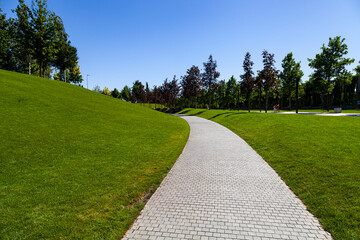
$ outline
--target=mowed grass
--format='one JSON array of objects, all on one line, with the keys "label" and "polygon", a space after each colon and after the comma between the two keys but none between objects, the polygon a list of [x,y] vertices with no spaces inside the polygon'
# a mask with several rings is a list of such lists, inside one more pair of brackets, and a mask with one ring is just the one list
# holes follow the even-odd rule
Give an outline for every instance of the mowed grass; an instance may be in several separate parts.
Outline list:
[{"label": "mowed grass", "polygon": [[[301,112],[305,112],[318,113],[334,113],[334,110],[330,110],[329,112],[327,110],[323,109],[300,109],[297,111]],[[355,113],[359,114],[360,113],[360,109],[348,109],[344,110],[344,109],[340,112],[343,113]],[[280,112],[296,112],[296,110],[292,109],[291,111],[287,110],[280,110]]]},{"label": "mowed grass", "polygon": [[186,122],[180,118],[128,103],[69,84],[6,71],[0,71],[0,229],[0,239],[120,239],[143,207],[145,199],[154,191],[179,156],[188,138],[189,128]]},{"label": "mowed grass", "polygon": [[335,239],[360,239],[360,117],[338,117],[303,115],[291,115],[268,113],[250,113],[224,110],[184,109],[181,113],[198,116],[215,121],[227,127],[245,140],[271,165],[306,205],[313,214],[318,217],[325,229],[329,231]]}]

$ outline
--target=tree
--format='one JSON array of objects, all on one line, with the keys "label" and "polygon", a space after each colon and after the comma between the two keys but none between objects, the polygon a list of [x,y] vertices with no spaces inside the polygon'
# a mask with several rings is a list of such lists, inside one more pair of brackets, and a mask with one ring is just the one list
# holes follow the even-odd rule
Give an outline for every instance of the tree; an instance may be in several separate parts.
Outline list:
[{"label": "tree", "polygon": [[114,88],[112,92],[111,90],[111,96],[115,98],[120,98],[121,95],[119,91],[115,88]]},{"label": "tree", "polygon": [[169,82],[170,94],[171,92],[170,102],[175,109],[176,101],[176,100],[180,92],[180,86],[178,84],[178,80],[176,79],[176,75],[174,75],[173,80]]},{"label": "tree", "polygon": [[163,101],[164,99],[164,103],[169,106],[170,103],[172,98],[171,94],[170,83],[169,83],[167,78],[166,78],[163,83],[161,87],[160,87],[162,98]]},{"label": "tree", "polygon": [[6,18],[6,14],[3,14],[1,8],[0,10],[0,68],[3,69],[11,70],[8,65],[9,65],[9,61],[10,49],[10,37],[11,35],[9,27],[9,22]]},{"label": "tree", "polygon": [[189,69],[188,68],[187,73],[186,75],[182,77],[181,85],[182,89],[182,96],[187,99],[188,99],[189,103],[189,108],[190,106],[190,100],[194,98],[195,104],[195,109],[196,107],[196,98],[200,95],[201,91],[201,88],[202,84],[200,71],[198,67],[194,65]]},{"label": "tree", "polygon": [[291,109],[291,102],[292,96],[294,93],[296,86],[297,79],[302,79],[300,78],[304,75],[300,68],[300,62],[296,63],[294,58],[292,52],[289,52],[282,61],[282,66],[283,70],[284,71],[280,72],[279,77],[281,85],[282,90],[283,90],[288,94],[289,106],[290,111]]},{"label": "tree", "polygon": [[94,92],[101,93],[102,91],[100,87],[101,86],[96,85],[93,89]]},{"label": "tree", "polygon": [[[357,76],[360,76],[360,66],[359,64],[354,70]],[[360,64],[360,60],[359,63]]]},{"label": "tree", "polygon": [[145,92],[146,96],[146,100],[149,104],[150,107],[150,103],[152,100],[152,93],[149,88],[148,83],[147,81],[146,84]]},{"label": "tree", "polygon": [[121,98],[126,101],[130,101],[131,95],[131,89],[126,85],[125,85],[121,92]]},{"label": "tree", "polygon": [[261,108],[262,103],[261,101],[262,95],[263,83],[264,83],[261,72],[262,71],[258,71],[258,74],[255,79],[255,91],[259,92],[258,93],[258,101],[259,107],[260,113],[262,109]]},{"label": "tree", "polygon": [[268,101],[269,91],[272,90],[276,90],[278,86],[278,82],[277,78],[278,72],[275,67],[274,65],[275,63],[274,54],[270,54],[267,50],[264,50],[262,54],[263,56],[263,61],[264,67],[262,71],[260,73],[260,79],[263,79],[263,86],[265,93],[265,111],[267,114],[268,105]]},{"label": "tree", "polygon": [[218,105],[219,108],[224,108],[225,106],[225,96],[226,86],[226,82],[225,80],[221,80],[216,84],[215,89],[215,100]]},{"label": "tree", "polygon": [[348,46],[344,43],[345,39],[338,36],[333,38],[329,38],[328,46],[323,45],[321,48],[322,52],[316,55],[314,59],[308,59],[310,68],[314,69],[314,73],[310,75],[310,79],[315,79],[325,85],[326,106],[328,112],[330,108],[330,95],[334,88],[334,84],[337,83],[345,85],[351,82],[351,74],[346,68],[346,66],[354,62],[356,60],[349,58],[344,57],[348,52]]},{"label": "tree", "polygon": [[102,94],[109,96],[111,95],[111,91],[105,86],[102,92]]},{"label": "tree", "polygon": [[[13,10],[17,16],[17,20],[15,21],[16,25],[16,32],[15,36],[17,44],[16,45],[17,57],[20,61],[20,65],[26,65],[21,68],[27,68],[28,75],[31,75],[32,65],[33,46],[32,37],[32,29],[30,24],[30,20],[31,12],[29,8],[25,3],[24,0],[19,0],[19,4],[15,10]],[[25,71],[20,71],[23,72]]]},{"label": "tree", "polygon": [[237,105],[237,99],[238,95],[237,82],[234,76],[231,76],[231,77],[226,83],[225,97],[225,101],[227,108],[231,108],[234,109]]},{"label": "tree", "polygon": [[203,80],[202,80],[205,87],[208,93],[208,100],[209,106],[208,104],[209,110],[211,107],[211,98],[213,98],[214,90],[214,86],[216,83],[217,79],[220,75],[220,73],[216,71],[217,63],[217,62],[213,60],[212,55],[210,55],[208,61],[209,62],[203,63],[204,67],[204,71],[205,71],[202,75]]},{"label": "tree", "polygon": [[30,26],[32,30],[31,33],[32,44],[33,50],[33,54],[39,66],[39,76],[42,77],[44,76],[44,69],[46,65],[50,62],[53,52],[53,36],[54,38],[53,29],[53,21],[55,18],[54,14],[47,9],[47,4],[45,0],[36,0],[33,2],[30,14]]},{"label": "tree", "polygon": [[144,97],[145,93],[144,86],[139,80],[136,80],[133,84],[131,97],[131,101],[134,103],[135,102],[143,103],[144,101]]},{"label": "tree", "polygon": [[251,56],[249,52],[247,52],[243,63],[244,74],[239,77],[242,79],[242,80],[240,85],[243,92],[245,92],[248,105],[248,112],[250,112],[250,101],[251,93],[253,92],[254,88],[255,80],[253,76],[253,74],[252,67],[254,63],[251,60]]},{"label": "tree", "polygon": [[54,15],[53,18],[54,30],[54,34],[53,41],[54,49],[51,64],[60,70],[60,77],[61,81],[67,81],[66,78],[67,76],[65,71],[74,67],[77,63],[78,58],[77,55],[77,49],[71,45],[71,43],[68,39],[68,35],[65,31],[63,23],[60,17]]},{"label": "tree", "polygon": [[75,61],[74,66],[70,69],[69,74],[69,82],[76,84],[78,84],[82,82],[83,81],[82,76],[80,73],[80,67],[77,61]]}]

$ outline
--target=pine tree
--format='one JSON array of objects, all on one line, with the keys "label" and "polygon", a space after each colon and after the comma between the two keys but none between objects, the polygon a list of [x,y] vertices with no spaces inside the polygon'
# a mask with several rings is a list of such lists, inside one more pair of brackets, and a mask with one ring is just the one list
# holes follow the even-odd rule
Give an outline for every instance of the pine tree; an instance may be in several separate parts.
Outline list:
[{"label": "pine tree", "polygon": [[265,111],[267,114],[268,104],[268,99],[269,91],[273,89],[277,89],[278,85],[278,81],[277,79],[278,73],[279,71],[275,68],[274,64],[275,64],[274,54],[270,54],[267,50],[264,50],[262,54],[263,56],[263,61],[264,67],[262,71],[260,73],[260,78],[263,79],[263,86],[265,93]]},{"label": "pine tree", "polygon": [[220,75],[220,73],[216,71],[217,63],[218,62],[214,61],[212,55],[210,55],[208,61],[209,62],[203,63],[205,72],[202,74],[202,78],[203,84],[205,87],[207,91],[208,95],[208,104],[209,110],[211,107],[211,99],[213,98],[214,90],[214,86],[216,83],[217,79]]},{"label": "pine tree", "polygon": [[31,44],[33,49],[33,54],[39,66],[39,76],[42,77],[44,76],[44,70],[47,66],[51,59],[53,55],[54,48],[53,44],[53,39],[54,35],[53,28],[54,28],[52,20],[54,19],[54,14],[47,9],[47,2],[44,0],[35,0],[32,5],[30,15],[31,38],[32,40]]},{"label": "pine tree", "polygon": [[243,63],[244,74],[239,77],[242,79],[241,83],[240,87],[241,86],[242,91],[244,91],[246,95],[246,100],[248,104],[248,112],[250,112],[250,101],[251,93],[253,92],[254,88],[255,80],[253,76],[253,74],[252,67],[254,63],[251,60],[251,56],[249,52],[247,52]]}]

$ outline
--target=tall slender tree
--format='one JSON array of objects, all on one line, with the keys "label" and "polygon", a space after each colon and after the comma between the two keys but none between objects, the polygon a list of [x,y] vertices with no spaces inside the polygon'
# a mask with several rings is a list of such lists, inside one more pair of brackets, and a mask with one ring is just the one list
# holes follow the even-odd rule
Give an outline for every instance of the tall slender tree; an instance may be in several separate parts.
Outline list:
[{"label": "tall slender tree", "polygon": [[255,80],[253,76],[253,74],[252,67],[254,63],[251,60],[251,54],[248,52],[247,51],[243,64],[244,74],[239,77],[242,79],[242,80],[240,85],[243,92],[245,92],[246,96],[246,97],[248,112],[250,112],[250,101],[251,93],[253,92],[254,88]]},{"label": "tall slender tree", "polygon": [[195,102],[195,109],[196,107],[196,98],[200,95],[201,91],[202,81],[200,71],[198,67],[194,65],[189,69],[188,68],[187,73],[186,75],[182,77],[181,85],[182,89],[182,96],[188,100],[189,108],[190,106],[190,101],[192,98]]},{"label": "tall slender tree", "polygon": [[291,104],[292,96],[293,95],[294,95],[296,84],[297,78],[301,78],[303,75],[303,73],[300,68],[300,62],[296,63],[292,52],[289,52],[282,61],[282,65],[283,71],[279,72],[279,77],[281,85],[282,90],[288,94],[289,106],[290,111],[292,106]]},{"label": "tall slender tree", "polygon": [[174,75],[173,80],[169,82],[170,91],[171,93],[171,103],[174,108],[175,108],[176,104],[176,100],[180,92],[180,86],[178,84],[178,80],[176,79],[176,75]]},{"label": "tall slender tree", "polygon": [[334,88],[334,84],[337,82],[344,85],[351,82],[351,73],[346,68],[346,66],[354,62],[356,60],[349,58],[344,57],[348,52],[348,46],[344,43],[345,39],[338,36],[333,38],[329,38],[328,46],[323,45],[321,48],[322,52],[316,55],[314,59],[308,59],[310,67],[314,69],[314,72],[310,76],[311,79],[316,79],[323,82],[326,87],[325,91],[326,95],[326,106],[328,112],[330,108],[330,95]]},{"label": "tall slender tree", "polygon": [[24,0],[19,0],[18,6],[12,11],[16,13],[17,18],[15,21],[15,26],[16,30],[15,35],[16,47],[15,49],[17,57],[18,65],[21,66],[19,70],[25,73],[25,69],[27,69],[27,73],[31,75],[33,46],[32,45],[32,34],[31,36],[32,30],[30,24],[30,15],[31,13],[29,7],[25,4]]},{"label": "tall slender tree", "polygon": [[262,54],[263,56],[263,62],[264,66],[263,70],[262,70],[259,75],[261,76],[259,77],[263,79],[263,86],[265,93],[265,111],[267,114],[268,105],[268,101],[269,91],[272,90],[276,90],[278,86],[278,78],[277,80],[279,70],[276,70],[274,63],[275,64],[274,54],[270,54],[267,50],[264,50]]},{"label": "tall slender tree", "polygon": [[214,87],[216,83],[217,79],[220,75],[220,73],[216,71],[217,63],[218,62],[214,61],[212,55],[210,55],[208,61],[203,63],[204,67],[204,71],[205,71],[202,75],[203,80],[202,80],[205,87],[207,91],[208,95],[208,102],[209,110],[211,107],[211,99],[213,98],[214,92]]},{"label": "tall slender tree", "polygon": [[258,101],[260,113],[262,110],[262,98],[263,82],[264,84],[263,78],[261,72],[262,71],[258,71],[258,73],[255,79],[255,90],[258,94]]}]

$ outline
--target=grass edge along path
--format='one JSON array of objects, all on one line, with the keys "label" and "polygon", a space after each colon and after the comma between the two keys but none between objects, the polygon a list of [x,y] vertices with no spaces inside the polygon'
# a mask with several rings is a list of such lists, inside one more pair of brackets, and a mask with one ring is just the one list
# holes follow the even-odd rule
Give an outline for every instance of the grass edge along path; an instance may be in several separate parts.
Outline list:
[{"label": "grass edge along path", "polygon": [[265,159],[314,215],[318,218],[325,229],[330,232],[335,239],[360,239],[360,150],[359,146],[360,126],[358,117],[329,117],[305,115],[294,115],[250,113],[238,111],[194,109],[184,109],[180,114],[193,115],[214,121],[223,125],[231,130],[242,138]]},{"label": "grass edge along path", "polygon": [[183,150],[189,135],[189,127],[185,120],[94,92],[71,84],[0,70],[0,167],[0,239],[119,239],[127,230],[137,216],[144,205],[144,201],[159,185]]}]

